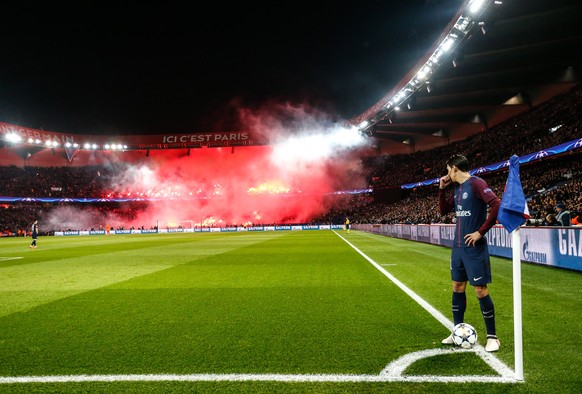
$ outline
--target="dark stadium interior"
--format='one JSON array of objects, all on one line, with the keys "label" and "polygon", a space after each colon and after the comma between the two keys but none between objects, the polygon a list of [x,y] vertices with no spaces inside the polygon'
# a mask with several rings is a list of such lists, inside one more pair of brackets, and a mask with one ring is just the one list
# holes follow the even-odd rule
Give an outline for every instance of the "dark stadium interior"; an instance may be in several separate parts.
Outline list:
[{"label": "dark stadium interior", "polygon": [[[392,111],[374,126],[373,135],[378,138],[384,151],[402,153],[439,146],[482,132],[513,116],[527,111],[579,83],[582,60],[582,35],[578,27],[582,10],[582,3],[574,1],[562,0],[555,1],[529,0],[525,1],[505,1],[500,6],[493,5],[479,27],[471,32],[448,62],[436,71],[430,81],[430,91],[423,89],[414,94],[406,105],[399,111]],[[368,114],[365,113],[354,118],[355,124]],[[408,74],[402,81],[410,79]]]},{"label": "dark stadium interior", "polygon": [[[513,0],[494,7],[480,26],[472,31],[446,66],[441,67],[430,79],[430,91],[425,88],[415,93],[401,110],[387,113],[371,128],[369,138],[375,149],[361,156],[361,170],[369,192],[326,196],[319,201],[325,209],[309,218],[311,223],[342,223],[348,215],[352,223],[408,223],[412,224],[451,223],[452,216],[441,217],[438,213],[435,187],[427,186],[407,191],[399,187],[404,184],[442,176],[446,160],[453,153],[464,153],[474,168],[508,159],[513,154],[522,155],[550,148],[568,142],[582,139],[582,86],[579,81],[582,70],[582,35],[578,26],[582,13],[582,5],[579,1]],[[121,192],[108,184],[106,174],[113,176],[124,168],[111,163],[77,166],[72,166],[61,149],[27,146],[19,149],[0,139],[0,156],[9,161],[0,165],[0,197],[55,197],[103,198]],[[582,143],[567,153],[537,160],[521,168],[522,181],[534,223],[540,225],[547,215],[554,212],[557,202],[563,202],[575,218],[582,209]],[[38,219],[45,234],[55,230],[43,226],[43,220],[55,209],[72,206],[73,212],[85,212],[92,222],[84,222],[84,226],[97,228],[104,225],[107,217],[115,216],[117,227],[133,226],[150,228],[155,223],[140,221],[141,214],[152,207],[157,201],[104,202],[93,204],[64,202],[12,201],[8,198],[0,202],[0,232],[23,235],[34,220]],[[498,196],[502,197],[507,170],[484,175]],[[355,124],[374,114],[376,105],[351,120]],[[29,164],[27,156],[45,154],[43,165]],[[346,183],[341,186],[357,188],[363,187],[355,177],[353,184]],[[295,223],[296,217],[287,215],[285,223]],[[150,150],[136,152],[143,160]],[[241,225],[238,221],[225,225]],[[132,192],[141,190],[140,184]]]}]

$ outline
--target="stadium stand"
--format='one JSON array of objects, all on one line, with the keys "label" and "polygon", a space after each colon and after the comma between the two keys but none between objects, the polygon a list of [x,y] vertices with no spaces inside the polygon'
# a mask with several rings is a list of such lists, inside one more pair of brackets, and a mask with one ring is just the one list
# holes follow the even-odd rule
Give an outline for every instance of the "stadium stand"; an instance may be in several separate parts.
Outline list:
[{"label": "stadium stand", "polygon": [[[408,154],[363,158],[370,184],[376,192],[388,187],[397,187],[402,184],[440,176],[443,170],[443,164],[453,152],[464,152],[475,168],[490,163],[506,159],[513,154],[520,155],[580,138],[581,119],[575,115],[582,110],[582,84],[544,104],[485,132],[440,148]],[[111,196],[112,192],[108,184],[108,179],[115,174],[117,166],[55,167],[27,167],[5,166],[0,168],[0,182],[4,186],[3,196],[44,197],[65,197],[69,196],[93,198]],[[347,216],[355,223],[451,223],[452,216],[440,217],[437,211],[435,187],[428,186],[402,192],[399,201],[387,202],[374,197],[374,192],[356,195],[330,202],[327,214],[313,218],[312,222],[329,223]],[[533,219],[544,219],[548,213],[555,213],[554,207],[557,202],[564,202],[573,212],[582,210],[581,182],[582,176],[582,148],[573,152],[542,159],[522,167],[521,171],[524,190],[529,200],[530,211]],[[73,203],[5,202],[1,205],[0,228],[13,234],[21,234],[35,218],[41,218],[55,207]],[[96,228],[103,225],[105,214],[113,213],[127,220],[134,218],[147,207],[147,202],[114,203],[76,204],[79,208],[92,210]],[[507,171],[483,175],[498,195],[502,196]]]},{"label": "stadium stand", "polygon": [[[470,33],[465,47],[456,54],[455,64],[434,77],[431,85],[437,90],[418,92],[408,111],[381,119],[372,131],[380,146],[376,155],[362,157],[363,172],[372,192],[328,197],[324,201],[327,212],[311,219],[312,223],[342,223],[346,216],[353,223],[451,223],[452,217],[438,215],[434,185],[405,190],[400,185],[436,178],[443,174],[445,160],[453,153],[464,153],[474,168],[506,160],[513,154],[520,156],[581,138],[582,88],[578,75],[581,63],[579,47],[582,38],[577,31],[577,21],[582,5],[572,0],[530,0],[521,2],[508,2],[491,13],[480,29]],[[105,217],[114,214],[121,222],[133,220],[153,202],[143,201],[82,203],[69,201],[39,202],[34,198],[120,198],[145,192],[137,184],[133,190],[116,190],[109,183],[124,167],[109,163],[89,164],[94,157],[86,155],[81,164],[72,165],[49,149],[38,147],[38,161],[27,161],[30,152],[13,150],[0,139],[0,197],[8,197],[0,202],[0,232],[12,235],[24,235],[34,219],[42,220],[54,209],[69,205],[85,211],[94,218],[94,228],[103,226]],[[581,212],[582,149],[578,148],[565,154],[542,158],[521,167],[521,177],[534,225],[553,212],[556,202],[562,202],[573,212]],[[508,172],[501,170],[482,175],[501,198]],[[415,150],[403,151],[403,142],[412,134],[416,139]],[[478,109],[495,114],[468,119],[465,115]],[[381,100],[357,119],[357,124],[384,104]],[[13,201],[10,197],[26,198],[30,201]],[[393,153],[386,146],[397,146]]]}]

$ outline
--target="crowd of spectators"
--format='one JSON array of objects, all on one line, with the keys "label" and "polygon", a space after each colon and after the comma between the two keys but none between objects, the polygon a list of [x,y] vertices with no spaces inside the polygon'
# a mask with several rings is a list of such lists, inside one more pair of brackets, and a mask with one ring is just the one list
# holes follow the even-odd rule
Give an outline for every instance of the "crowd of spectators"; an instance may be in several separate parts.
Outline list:
[{"label": "crowd of spectators", "polygon": [[[434,149],[415,153],[373,157],[361,159],[374,192],[325,200],[326,214],[313,218],[312,223],[341,223],[349,216],[351,223],[405,223],[414,224],[451,223],[454,219],[453,215],[439,216],[436,185],[420,187],[406,191],[402,190],[400,200],[387,202],[377,198],[376,190],[437,178],[445,174],[445,162],[452,154],[461,153],[468,157],[472,169],[507,160],[512,154],[523,155],[582,138],[581,128],[582,120],[577,114],[582,113],[582,84],[521,115],[506,121],[475,136]],[[110,181],[121,167],[110,166],[64,167],[9,167],[0,167],[0,182],[3,196],[100,198],[111,197]],[[563,203],[574,220],[582,210],[582,149],[557,156],[549,156],[520,167],[521,179],[534,225],[546,225],[548,216],[557,214],[555,207],[559,203]],[[71,203],[5,202],[0,205],[0,231],[7,230],[20,234],[36,219],[42,220],[50,211]],[[95,216],[95,223],[103,223],[103,218],[112,214],[128,221],[135,218],[147,208],[148,202],[77,204],[78,208],[85,209]],[[502,198],[508,170],[481,174],[498,196]]]},{"label": "crowd of spectators", "polygon": [[[513,153],[520,156],[581,138],[582,119],[578,114],[582,112],[582,84],[519,116],[506,121],[478,135],[435,149],[408,154],[364,158],[364,163],[369,169],[369,183],[375,190],[437,178],[445,174],[445,161],[453,154],[460,153],[467,156],[472,169],[508,160]],[[547,216],[556,213],[556,205],[562,202],[574,218],[582,209],[582,149],[559,156],[549,156],[521,167],[520,176],[532,218],[529,223],[545,225]],[[402,192],[403,198],[396,202],[385,203],[377,199],[364,207],[354,207],[344,211],[343,216],[349,216],[352,223],[408,223],[412,224],[449,223],[454,220],[453,213],[441,218],[438,210],[436,185],[416,188],[409,192]],[[498,196],[502,197],[507,177],[507,170],[481,175],[489,184]],[[337,213],[333,213],[327,217],[334,217]]]},{"label": "crowd of spectators", "polygon": [[372,175],[376,180],[372,185],[377,188],[411,183],[441,177],[445,160],[454,154],[461,153],[467,157],[472,169],[507,160],[513,154],[520,156],[541,150],[582,137],[582,119],[579,115],[582,111],[582,83],[570,90],[525,113],[469,138],[427,151],[420,151],[408,154],[387,155],[379,157],[373,157],[366,160],[366,166],[374,168]]}]

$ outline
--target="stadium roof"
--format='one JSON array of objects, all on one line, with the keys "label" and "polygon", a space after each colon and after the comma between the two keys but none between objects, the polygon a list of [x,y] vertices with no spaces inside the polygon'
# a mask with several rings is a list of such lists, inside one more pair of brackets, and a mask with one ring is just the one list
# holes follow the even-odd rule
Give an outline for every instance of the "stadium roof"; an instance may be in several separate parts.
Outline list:
[{"label": "stadium roof", "polygon": [[[465,0],[451,21],[422,59],[401,79],[399,83],[367,111],[352,118],[350,122],[372,138],[380,153],[408,153],[435,148],[479,133],[544,102],[578,83],[582,65],[582,34],[577,27],[582,18],[582,3],[578,0]],[[213,132],[204,134],[123,136],[124,150],[137,150],[259,145],[263,144],[248,133]],[[458,45],[440,62],[427,79],[415,86],[416,90],[398,105],[399,111],[393,106],[387,109],[386,104],[415,77],[466,13],[470,6],[483,1],[484,9],[474,16]],[[81,139],[90,137],[103,146],[121,141],[113,141],[110,135],[89,136],[67,135],[22,128],[20,135],[27,136],[41,133],[52,134],[39,139],[44,144],[46,139],[58,139],[64,144],[68,138]],[[47,150],[45,146],[26,146],[21,149],[11,148],[18,156],[27,157],[38,151]],[[0,124],[0,133],[10,129],[10,125]],[[76,149],[66,152],[69,160],[75,155]],[[367,121],[371,125],[364,129],[359,126]],[[0,141],[0,146],[13,146],[7,142]]]},{"label": "stadium roof", "polygon": [[[463,40],[428,80],[396,109],[385,110],[390,99],[410,81],[435,50],[448,32],[444,31],[435,44],[402,81],[369,110],[350,120],[355,126],[370,119],[370,127],[362,131],[376,140],[383,153],[405,153],[429,149],[467,138],[544,102],[578,83],[582,62],[582,33],[578,27],[582,19],[582,3],[578,0],[505,0],[491,2],[473,25]],[[461,15],[462,7],[449,26]]]}]

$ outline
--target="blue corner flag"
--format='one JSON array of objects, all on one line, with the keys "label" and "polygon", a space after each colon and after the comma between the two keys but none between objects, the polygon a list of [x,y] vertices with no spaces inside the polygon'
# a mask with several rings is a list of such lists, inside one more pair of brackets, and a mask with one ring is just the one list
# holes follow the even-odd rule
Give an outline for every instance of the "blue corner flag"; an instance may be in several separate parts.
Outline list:
[{"label": "blue corner flag", "polygon": [[520,227],[530,217],[527,204],[521,183],[519,173],[519,157],[513,154],[510,159],[509,173],[504,192],[502,197],[497,219],[509,233]]}]

